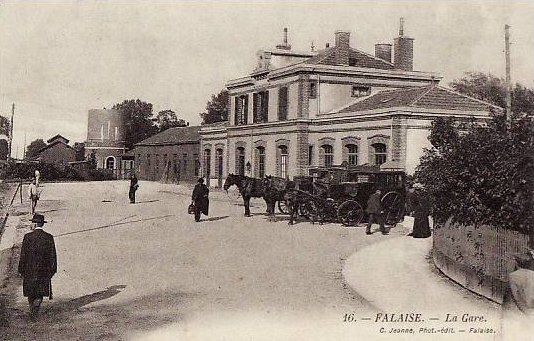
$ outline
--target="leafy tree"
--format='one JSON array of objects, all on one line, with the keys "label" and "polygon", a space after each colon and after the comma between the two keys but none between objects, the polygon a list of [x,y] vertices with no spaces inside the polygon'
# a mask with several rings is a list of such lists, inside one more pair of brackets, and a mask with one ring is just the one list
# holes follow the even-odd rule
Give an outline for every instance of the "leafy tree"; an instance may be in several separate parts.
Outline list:
[{"label": "leafy tree", "polygon": [[7,160],[8,154],[9,154],[9,150],[8,141],[4,139],[0,139],[0,160]]},{"label": "leafy tree", "polygon": [[25,153],[26,158],[32,158],[37,156],[39,151],[48,145],[42,140],[44,139],[36,139],[29,144],[26,149],[26,155]]},{"label": "leafy tree", "polygon": [[159,111],[155,118],[153,119],[156,123],[160,132],[161,132],[169,128],[176,127],[183,127],[188,126],[188,122],[183,119],[178,119],[176,113],[170,109]]},{"label": "leafy tree", "polygon": [[426,150],[415,173],[416,180],[424,185],[431,199],[434,217],[441,223],[450,218],[461,224],[472,225],[488,224],[515,230],[525,233],[534,232],[532,224],[534,217],[532,190],[534,186],[534,121],[526,115],[516,118],[507,132],[504,115],[496,115],[486,126],[472,125],[461,135],[451,121],[434,122],[432,130],[433,148]]},{"label": "leafy tree", "polygon": [[8,136],[10,135],[10,128],[11,124],[9,119],[3,116],[0,116],[0,134],[2,134]]},{"label": "leafy tree", "polygon": [[216,95],[212,95],[206,106],[206,112],[200,113],[202,120],[203,124],[207,124],[225,121],[229,120],[228,119],[228,110],[229,112],[228,103],[229,96],[227,90],[223,89]]},{"label": "leafy tree", "polygon": [[[456,91],[475,98],[486,101],[503,108],[506,106],[506,84],[504,80],[493,75],[476,72],[468,72],[463,78],[454,81],[449,84]],[[512,112],[517,114],[521,113],[534,114],[534,90],[525,87],[517,82],[512,88],[512,99],[511,106]]]},{"label": "leafy tree", "polygon": [[76,152],[76,161],[84,161],[85,159],[85,143],[81,142],[75,142],[74,144],[74,148]]},{"label": "leafy tree", "polygon": [[125,129],[125,140],[126,148],[130,149],[134,147],[135,144],[151,136],[159,130],[152,119],[152,104],[136,99],[137,100],[132,99],[130,100],[126,100],[121,103],[116,104],[112,107],[122,113],[124,117]]}]

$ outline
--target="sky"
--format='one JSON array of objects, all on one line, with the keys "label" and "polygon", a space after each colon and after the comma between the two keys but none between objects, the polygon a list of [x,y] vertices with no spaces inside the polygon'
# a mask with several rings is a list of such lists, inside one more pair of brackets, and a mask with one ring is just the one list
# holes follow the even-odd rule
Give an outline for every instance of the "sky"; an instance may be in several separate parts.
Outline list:
[{"label": "sky", "polygon": [[489,72],[504,77],[504,24],[511,25],[511,48],[512,80],[534,88],[534,1],[410,1],[296,2],[176,2],[94,1],[29,3],[8,1],[0,4],[0,115],[10,117],[11,103],[15,103],[13,155],[22,156],[23,146],[36,138],[47,139],[59,133],[77,143],[86,139],[88,109],[109,107],[126,99],[138,98],[154,104],[154,112],[170,108],[193,125],[200,124],[199,112],[204,111],[207,99],[222,89],[226,81],[248,75],[255,65],[257,50],[272,48],[281,41],[284,26],[289,29],[289,41],[295,51],[309,51],[312,41],[317,48],[324,48],[326,42],[333,43],[335,30],[351,31],[351,46],[373,54],[375,43],[391,43],[398,32],[399,17],[405,17],[405,35],[414,38],[414,69],[441,73],[443,86],[469,71]]}]

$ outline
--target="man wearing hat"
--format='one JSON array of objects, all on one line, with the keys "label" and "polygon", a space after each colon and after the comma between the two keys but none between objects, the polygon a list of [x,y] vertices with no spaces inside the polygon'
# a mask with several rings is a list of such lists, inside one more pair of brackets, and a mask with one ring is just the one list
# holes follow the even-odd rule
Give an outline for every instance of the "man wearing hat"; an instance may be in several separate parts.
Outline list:
[{"label": "man wearing hat", "polygon": [[18,271],[23,278],[23,293],[28,299],[31,320],[35,320],[44,296],[52,300],[52,290],[51,279],[57,271],[57,260],[54,240],[52,235],[42,230],[45,222],[43,214],[34,214],[31,222],[35,223],[35,229],[25,235],[22,244]]}]

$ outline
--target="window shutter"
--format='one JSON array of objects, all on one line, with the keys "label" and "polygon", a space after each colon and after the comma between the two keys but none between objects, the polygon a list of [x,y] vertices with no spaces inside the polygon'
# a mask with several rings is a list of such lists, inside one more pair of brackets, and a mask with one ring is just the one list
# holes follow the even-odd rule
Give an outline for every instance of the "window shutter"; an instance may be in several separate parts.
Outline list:
[{"label": "window shutter", "polygon": [[255,124],[258,120],[258,95],[259,95],[258,93],[254,93],[253,96],[253,121]]},{"label": "window shutter", "polygon": [[244,124],[248,124],[248,104],[249,94],[245,95],[244,100],[243,117],[244,117],[243,122],[244,120]]}]

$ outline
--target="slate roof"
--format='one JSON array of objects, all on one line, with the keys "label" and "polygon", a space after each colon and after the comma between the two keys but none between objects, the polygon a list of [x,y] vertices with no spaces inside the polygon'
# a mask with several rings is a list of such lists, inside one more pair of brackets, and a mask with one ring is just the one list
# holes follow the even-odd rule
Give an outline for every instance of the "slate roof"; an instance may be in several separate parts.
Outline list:
[{"label": "slate roof", "polygon": [[[350,47],[349,54],[349,58],[355,60],[355,65],[350,65],[357,67],[372,68],[379,69],[390,70],[394,69],[394,65],[382,59],[373,56],[364,52],[351,48]],[[323,50],[319,51],[317,55],[306,60],[304,63],[309,64],[337,65],[335,61],[335,56],[336,52],[339,47],[333,46],[335,47],[330,47]]]},{"label": "slate roof", "polygon": [[162,132],[152,136],[136,144],[136,146],[165,145],[170,145],[186,143],[198,142],[200,141],[199,126],[189,126],[187,127],[178,127],[170,128]]},{"label": "slate roof", "polygon": [[432,109],[458,110],[467,111],[488,111],[493,105],[455,92],[451,90],[435,85],[414,87],[381,91],[375,94],[360,100],[338,111],[338,112],[345,113],[399,107],[408,107]]}]

